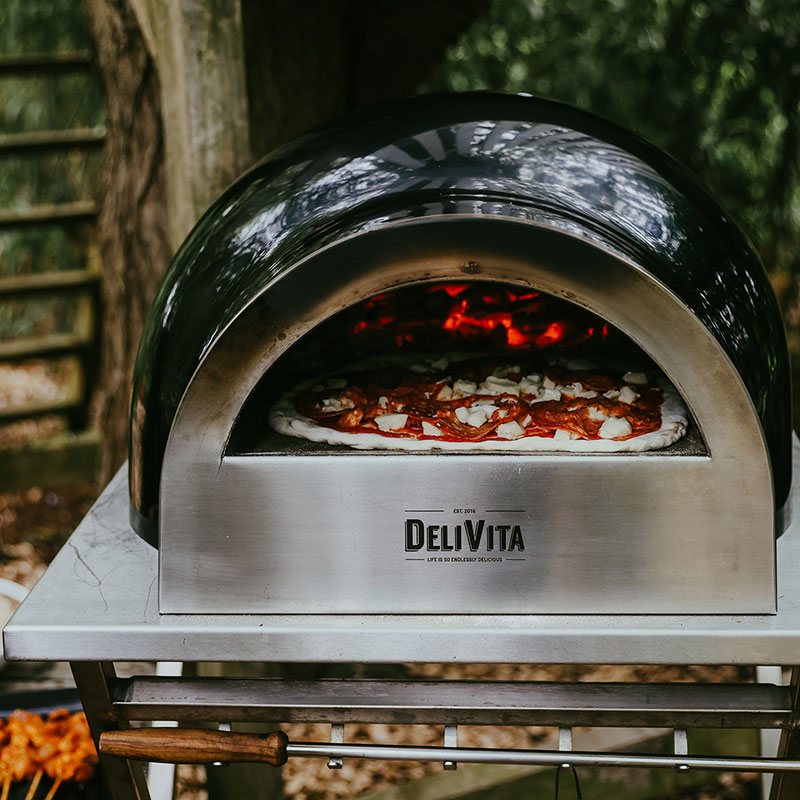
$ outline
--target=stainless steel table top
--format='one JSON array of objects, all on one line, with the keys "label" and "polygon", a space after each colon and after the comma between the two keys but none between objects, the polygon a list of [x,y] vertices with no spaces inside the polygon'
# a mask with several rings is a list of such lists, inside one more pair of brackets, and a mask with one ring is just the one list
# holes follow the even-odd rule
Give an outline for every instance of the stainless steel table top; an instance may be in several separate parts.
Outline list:
[{"label": "stainless steel table top", "polygon": [[[162,615],[157,610],[157,553],[129,528],[125,467],[114,478],[3,631],[7,659],[77,661],[102,660],[342,662],[492,662],[497,663],[702,664],[725,663],[794,664],[800,655],[800,515],[778,541],[778,613],[774,615],[507,615]],[[800,442],[794,441],[794,471],[800,470]],[[792,491],[795,508],[800,508],[800,485]]]}]

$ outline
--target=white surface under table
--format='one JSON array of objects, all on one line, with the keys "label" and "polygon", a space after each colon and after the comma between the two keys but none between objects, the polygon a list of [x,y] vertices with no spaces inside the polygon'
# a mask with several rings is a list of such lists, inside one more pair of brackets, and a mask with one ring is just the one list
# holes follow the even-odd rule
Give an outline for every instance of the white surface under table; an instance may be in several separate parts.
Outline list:
[{"label": "white surface under table", "polygon": [[[797,664],[800,660],[800,515],[777,542],[777,613],[773,615],[340,615],[311,614],[295,615],[167,615],[158,613],[157,551],[138,537],[129,526],[126,468],[117,474],[6,627],[4,633],[6,658],[25,660],[90,661],[152,660],[157,661],[345,662],[381,663],[408,662],[564,663],[581,664]],[[794,470],[800,470],[800,443],[794,439]],[[800,486],[795,481],[794,506],[799,509]]]}]

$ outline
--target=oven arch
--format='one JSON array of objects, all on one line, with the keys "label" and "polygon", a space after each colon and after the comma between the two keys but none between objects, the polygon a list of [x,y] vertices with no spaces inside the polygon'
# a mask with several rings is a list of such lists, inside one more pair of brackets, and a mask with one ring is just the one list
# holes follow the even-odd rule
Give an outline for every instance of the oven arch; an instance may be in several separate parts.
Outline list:
[{"label": "oven arch", "polygon": [[[167,480],[184,473],[189,464],[220,462],[231,433],[249,395],[273,364],[307,333],[356,302],[379,293],[418,284],[476,278],[544,292],[576,304],[616,326],[655,361],[677,389],[698,426],[711,457],[743,459],[772,480],[767,447],[751,397],[732,363],[713,336],[670,290],[637,265],[581,239],[538,225],[494,217],[451,215],[419,221],[398,223],[342,241],[303,260],[262,290],[223,331],[198,368],[177,409],[165,451],[165,461],[178,465],[163,476]],[[708,380],[698,379],[698,371],[708,372]],[[253,339],[267,344],[253,348]],[[303,288],[313,284],[313,294]]]}]

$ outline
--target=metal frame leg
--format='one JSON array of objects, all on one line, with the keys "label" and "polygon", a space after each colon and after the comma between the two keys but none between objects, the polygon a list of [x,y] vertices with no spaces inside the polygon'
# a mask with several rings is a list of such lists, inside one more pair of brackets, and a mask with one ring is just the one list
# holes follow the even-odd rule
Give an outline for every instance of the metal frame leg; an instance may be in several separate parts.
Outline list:
[{"label": "metal frame leg", "polygon": [[[792,715],[792,726],[782,731],[778,752],[778,758],[785,759],[795,759],[800,757],[800,667],[796,666],[792,670],[790,683]],[[770,795],[770,800],[796,800],[800,795],[800,773],[782,773],[774,775]]]},{"label": "metal frame leg", "polygon": [[[781,733],[779,729],[763,729],[759,729],[759,754],[763,757],[773,758],[777,756]],[[784,683],[782,666],[756,666],[756,682],[769,684],[780,685]],[[762,773],[761,778],[761,800],[769,800],[773,778],[772,773]]]},{"label": "metal frame leg", "polygon": [[[126,721],[118,716],[113,707],[114,684],[117,678],[112,662],[69,662],[96,746],[101,732],[112,729],[121,729],[130,727]],[[103,772],[111,797],[115,800],[151,800],[141,763],[101,755],[100,760]]]}]

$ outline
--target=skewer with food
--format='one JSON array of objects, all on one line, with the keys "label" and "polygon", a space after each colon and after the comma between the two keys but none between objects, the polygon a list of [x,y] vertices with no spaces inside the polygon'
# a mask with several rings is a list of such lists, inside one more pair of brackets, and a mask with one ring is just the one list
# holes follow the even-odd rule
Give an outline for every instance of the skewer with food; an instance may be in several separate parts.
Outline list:
[{"label": "skewer with food", "polygon": [[92,777],[98,758],[85,716],[82,712],[71,714],[64,708],[53,712],[45,719],[36,714],[21,710],[14,711],[6,720],[0,720],[0,777],[2,781],[0,800],[7,800],[13,782],[31,781],[24,800],[33,800],[44,775],[48,776],[53,782],[43,800],[52,800],[63,782],[68,781],[84,784]]}]

